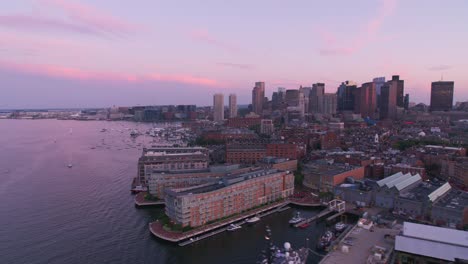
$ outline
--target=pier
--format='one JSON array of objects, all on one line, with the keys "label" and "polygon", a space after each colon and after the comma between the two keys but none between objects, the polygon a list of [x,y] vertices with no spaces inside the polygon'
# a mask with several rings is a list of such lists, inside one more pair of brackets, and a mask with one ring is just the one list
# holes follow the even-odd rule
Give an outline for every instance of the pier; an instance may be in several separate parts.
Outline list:
[{"label": "pier", "polygon": [[134,199],[135,205],[136,207],[155,206],[160,206],[165,204],[164,200],[160,200],[154,201],[145,199],[145,197],[147,193],[145,192],[141,192],[136,194]]},{"label": "pier", "polygon": [[246,224],[246,219],[255,216],[257,216],[261,218],[271,214],[284,211],[290,209],[287,205],[287,201],[281,202],[266,206],[257,210],[253,210],[231,218],[186,232],[182,233],[171,232],[164,229],[162,225],[159,221],[153,222],[149,224],[149,229],[153,235],[161,239],[177,243],[181,246],[185,246],[223,232],[227,230],[227,226],[233,223],[240,225]]},{"label": "pier", "polygon": [[335,199],[329,202],[328,203],[328,207],[322,211],[318,214],[310,218],[304,220],[294,225],[296,227],[298,227],[304,224],[306,224],[317,220],[335,211],[339,212],[338,213],[332,216],[327,219],[333,219],[342,214],[345,212],[345,202],[340,200]]}]

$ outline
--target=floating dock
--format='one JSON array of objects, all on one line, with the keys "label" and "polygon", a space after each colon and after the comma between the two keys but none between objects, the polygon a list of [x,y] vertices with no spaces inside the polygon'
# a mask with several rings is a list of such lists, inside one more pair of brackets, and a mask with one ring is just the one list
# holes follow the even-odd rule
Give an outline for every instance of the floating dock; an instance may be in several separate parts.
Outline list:
[{"label": "floating dock", "polygon": [[312,222],[321,218],[333,212],[334,211],[329,208],[326,208],[318,214],[310,218],[304,220],[294,225],[294,227],[298,227],[304,224]]}]

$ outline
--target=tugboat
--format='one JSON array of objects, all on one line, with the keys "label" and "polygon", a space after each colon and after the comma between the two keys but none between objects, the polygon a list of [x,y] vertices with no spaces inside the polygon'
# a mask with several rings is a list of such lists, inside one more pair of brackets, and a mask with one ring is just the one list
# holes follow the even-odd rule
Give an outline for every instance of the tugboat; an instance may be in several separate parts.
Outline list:
[{"label": "tugboat", "polygon": [[261,220],[260,219],[258,216],[253,216],[255,217],[249,218],[245,221],[249,224],[253,224]]},{"label": "tugboat", "polygon": [[285,242],[283,248],[280,248],[274,245],[271,238],[271,230],[267,225],[266,229],[265,242],[265,248],[262,252],[260,259],[257,263],[264,264],[305,264],[307,260],[309,252],[307,245],[297,250],[293,250],[289,242]]},{"label": "tugboat", "polygon": [[335,231],[338,232],[343,232],[347,226],[346,224],[342,222],[339,222],[335,224]]},{"label": "tugboat", "polygon": [[299,223],[303,221],[304,220],[305,220],[304,218],[300,216],[300,212],[296,212],[295,216],[289,220],[289,224],[294,225]]},{"label": "tugboat", "polygon": [[326,250],[326,248],[330,245],[332,241],[334,236],[333,237],[333,232],[332,232],[328,230],[323,234],[319,240],[318,244],[317,245],[317,249],[322,250]]},{"label": "tugboat", "polygon": [[237,230],[241,228],[241,226],[236,224],[231,224],[227,227],[227,231],[233,231]]}]

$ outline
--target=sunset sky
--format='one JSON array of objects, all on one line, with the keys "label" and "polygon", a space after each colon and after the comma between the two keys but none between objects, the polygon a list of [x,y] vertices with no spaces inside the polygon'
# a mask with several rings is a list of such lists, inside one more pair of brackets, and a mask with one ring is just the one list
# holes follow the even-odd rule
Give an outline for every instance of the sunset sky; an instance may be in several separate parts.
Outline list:
[{"label": "sunset sky", "polygon": [[405,81],[405,93],[409,93],[411,101],[429,103],[430,83],[441,79],[455,81],[455,101],[468,101],[468,0],[441,0],[390,0],[322,1],[300,0],[294,1],[258,0],[215,1],[97,0],[17,0],[0,2],[0,109],[18,108],[65,107],[106,107],[114,105],[189,104],[211,105],[213,93],[236,93],[240,104],[251,103],[251,89],[256,81],[265,81],[268,98],[279,87],[296,88],[318,82],[325,82],[327,92],[334,92],[341,81],[351,80],[361,83],[370,81],[375,77],[399,74]]}]

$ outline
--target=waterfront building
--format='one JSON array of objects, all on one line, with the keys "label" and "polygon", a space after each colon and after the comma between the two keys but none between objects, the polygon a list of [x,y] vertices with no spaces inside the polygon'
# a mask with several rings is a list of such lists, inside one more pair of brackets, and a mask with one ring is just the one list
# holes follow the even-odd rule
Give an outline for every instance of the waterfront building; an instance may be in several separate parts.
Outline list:
[{"label": "waterfront building", "polygon": [[404,222],[403,226],[402,233],[396,236],[395,241],[395,263],[465,263],[468,259],[468,243],[466,231],[457,230],[408,222]]},{"label": "waterfront building", "polygon": [[148,177],[148,190],[149,194],[160,199],[164,199],[166,190],[170,188],[185,188],[198,185],[216,182],[228,173],[239,173],[248,171],[252,168],[242,168],[237,164],[228,164],[224,165],[212,166],[206,169],[187,171],[179,172],[181,171],[164,171],[166,172],[157,171],[151,172]]},{"label": "waterfront building", "polygon": [[215,93],[213,100],[213,118],[215,122],[220,122],[224,120],[224,95],[220,93],[216,94]]},{"label": "waterfront building", "polygon": [[430,111],[451,111],[453,107],[454,81],[438,81],[436,82],[432,82],[431,87]]},{"label": "waterfront building", "polygon": [[255,86],[252,91],[252,106],[253,112],[259,115],[262,115],[263,109],[263,105],[265,94],[265,83],[263,82],[257,82],[256,81]]},{"label": "waterfront building", "polygon": [[273,169],[262,169],[245,173],[226,175],[219,181],[215,183],[210,183],[193,187],[166,190],[165,200],[166,206],[165,210],[168,217],[175,223],[184,226],[197,227],[219,219],[231,216],[262,205],[288,197],[294,193],[294,175],[290,172],[284,171],[280,171]]},{"label": "waterfront building", "polygon": [[237,98],[236,94],[230,94],[229,97],[229,118],[233,118],[237,117],[238,112],[237,105]]},{"label": "waterfront building", "polygon": [[165,172],[169,171],[176,172],[204,170],[208,169],[209,157],[208,149],[201,147],[156,147],[154,148],[144,148],[141,156],[138,161],[138,174],[137,179],[139,183],[146,186],[149,175],[154,172]]}]

